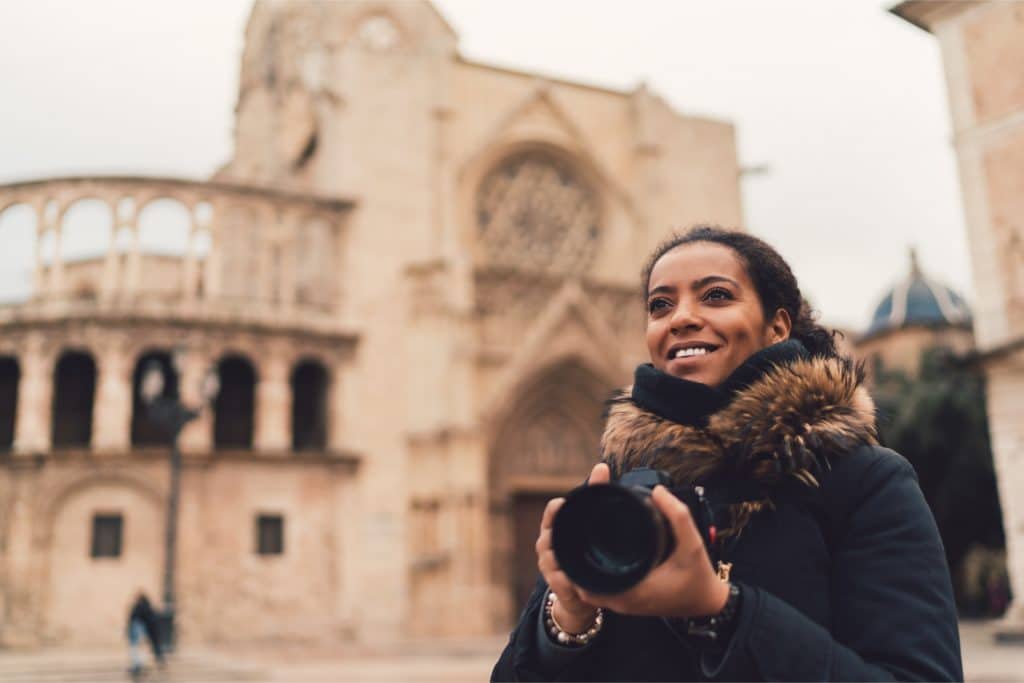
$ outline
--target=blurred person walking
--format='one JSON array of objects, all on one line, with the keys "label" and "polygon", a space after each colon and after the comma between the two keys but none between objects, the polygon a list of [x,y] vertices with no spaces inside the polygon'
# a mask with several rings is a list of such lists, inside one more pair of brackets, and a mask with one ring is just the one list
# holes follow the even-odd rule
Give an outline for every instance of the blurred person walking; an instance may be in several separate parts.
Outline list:
[{"label": "blurred person walking", "polygon": [[154,659],[161,668],[165,662],[159,636],[160,632],[158,616],[144,592],[140,590],[137,594],[129,614],[127,629],[131,662],[130,671],[134,679],[141,675],[143,667],[143,659],[140,649],[140,645],[143,638],[148,638]]}]

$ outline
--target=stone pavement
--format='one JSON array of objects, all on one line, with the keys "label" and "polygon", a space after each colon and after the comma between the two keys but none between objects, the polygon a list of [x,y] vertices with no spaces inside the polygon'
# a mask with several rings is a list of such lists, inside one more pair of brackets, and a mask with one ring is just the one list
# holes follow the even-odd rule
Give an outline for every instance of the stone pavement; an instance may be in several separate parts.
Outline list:
[{"label": "stone pavement", "polygon": [[[139,681],[146,683],[232,683],[238,681],[277,683],[398,683],[409,681],[428,683],[467,683],[487,680],[493,663],[504,644],[504,639],[487,639],[475,641],[408,643],[399,652],[392,648],[386,650],[289,646],[254,649],[190,649],[175,656],[165,670],[149,670]],[[131,681],[126,669],[126,652],[118,650],[83,651],[61,649],[26,652],[0,651],[0,683],[101,683]],[[1024,645],[996,645],[993,638],[994,622],[966,622],[961,625],[966,680],[982,683],[1017,681],[1024,683]]]}]

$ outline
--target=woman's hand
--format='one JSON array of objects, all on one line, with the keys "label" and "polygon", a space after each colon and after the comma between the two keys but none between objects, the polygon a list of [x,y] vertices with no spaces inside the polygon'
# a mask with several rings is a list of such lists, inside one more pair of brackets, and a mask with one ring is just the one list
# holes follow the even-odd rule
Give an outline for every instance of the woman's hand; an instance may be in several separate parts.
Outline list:
[{"label": "woman's hand", "polygon": [[[717,614],[724,608],[729,592],[728,585],[719,579],[709,560],[706,549],[687,506],[662,486],[657,486],[652,493],[652,501],[670,523],[676,542],[675,550],[664,562],[655,568],[639,583],[628,591],[613,595],[597,595],[573,586],[575,604],[606,608],[621,614],[672,617],[697,617]],[[561,601],[562,592],[555,589]]]},{"label": "woman's hand", "polygon": [[[554,616],[559,625],[571,633],[580,633],[592,626],[597,612],[597,606],[583,601],[579,588],[569,580],[558,564],[553,551],[551,541],[551,528],[555,515],[564,502],[564,498],[556,498],[549,501],[544,511],[536,546],[538,558],[538,568],[549,587],[559,597],[553,607]],[[593,468],[587,484],[604,484],[610,482],[610,471],[608,465],[601,463]]]}]

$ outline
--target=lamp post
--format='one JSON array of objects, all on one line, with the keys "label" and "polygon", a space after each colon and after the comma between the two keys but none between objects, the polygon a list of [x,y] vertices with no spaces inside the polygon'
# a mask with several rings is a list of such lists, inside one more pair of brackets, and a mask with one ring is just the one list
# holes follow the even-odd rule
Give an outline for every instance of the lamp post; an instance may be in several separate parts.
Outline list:
[{"label": "lamp post", "polygon": [[[166,381],[163,367],[159,361],[150,360],[144,369],[140,389],[141,397],[147,408],[147,418],[168,436],[171,442],[170,469],[170,482],[165,525],[165,558],[163,579],[164,611],[161,637],[162,645],[169,651],[174,650],[176,605],[175,590],[175,578],[178,514],[180,490],[181,454],[178,442],[179,435],[185,426],[200,415],[202,411],[215,397],[219,390],[219,378],[212,367],[204,376],[200,389],[201,405],[196,408],[185,407],[179,397],[164,395]],[[178,346],[172,355],[171,370],[179,379],[186,349]]]}]

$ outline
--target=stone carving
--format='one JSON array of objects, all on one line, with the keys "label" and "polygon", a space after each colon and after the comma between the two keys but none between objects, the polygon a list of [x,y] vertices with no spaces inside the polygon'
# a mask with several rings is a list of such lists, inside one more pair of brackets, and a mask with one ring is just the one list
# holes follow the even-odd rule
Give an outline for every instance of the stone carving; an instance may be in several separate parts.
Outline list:
[{"label": "stone carving", "polygon": [[386,51],[395,47],[400,42],[400,33],[396,25],[390,18],[382,14],[376,14],[363,20],[359,28],[359,36],[363,44],[370,49],[376,51]]},{"label": "stone carving", "polygon": [[600,232],[598,203],[592,190],[568,164],[548,154],[536,151],[528,151],[510,157],[489,173],[481,184],[476,199],[477,226],[482,255],[488,264],[537,271],[580,275],[591,263],[595,255]]},{"label": "stone carving", "polygon": [[520,444],[521,454],[514,462],[513,468],[516,472],[526,474],[578,476],[592,464],[597,445],[596,431],[584,432],[573,418],[560,412],[552,410],[543,413],[527,424]]}]

